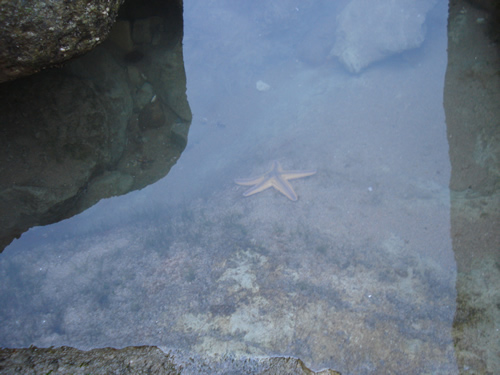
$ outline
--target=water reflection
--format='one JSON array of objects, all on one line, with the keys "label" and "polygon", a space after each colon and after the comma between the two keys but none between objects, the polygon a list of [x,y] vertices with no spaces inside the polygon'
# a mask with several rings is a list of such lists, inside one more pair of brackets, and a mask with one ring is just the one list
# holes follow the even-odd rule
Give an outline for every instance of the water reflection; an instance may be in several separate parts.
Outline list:
[{"label": "water reflection", "polygon": [[0,253],[5,246],[32,226],[50,224],[72,216],[86,209],[102,199],[142,188],[165,176],[186,146],[191,114],[185,95],[186,86],[182,53],[182,11],[178,6],[164,5],[153,13],[141,12],[141,20],[135,20],[130,14],[134,7],[124,7],[108,41],[82,58],[68,62],[62,67],[47,70],[39,74],[4,84],[0,88],[0,110],[2,122],[2,136],[0,140],[0,167],[3,171],[0,186]]},{"label": "water reflection", "polygon": [[[0,261],[1,346],[68,345],[84,348],[148,344],[206,354],[298,356],[313,368],[330,367],[347,374],[396,373],[457,373],[451,327],[456,308],[456,265],[450,237],[450,165],[442,100],[446,57],[446,7],[439,3],[425,14],[427,31],[419,48],[379,59],[354,76],[330,54],[335,36],[325,20],[335,18],[348,2],[333,5],[287,1],[252,5],[225,1],[207,2],[199,0],[186,4],[184,50],[188,80],[188,94],[194,117],[187,149],[166,178],[125,196],[104,200],[76,217],[50,226],[35,228],[7,248]],[[293,182],[298,199],[295,203],[271,189],[246,198],[241,196],[245,188],[232,183],[234,178],[261,173],[276,158],[285,169],[317,169],[316,175]],[[312,35],[323,35],[329,47],[307,49],[304,44]],[[313,49],[315,58],[306,58]]]}]

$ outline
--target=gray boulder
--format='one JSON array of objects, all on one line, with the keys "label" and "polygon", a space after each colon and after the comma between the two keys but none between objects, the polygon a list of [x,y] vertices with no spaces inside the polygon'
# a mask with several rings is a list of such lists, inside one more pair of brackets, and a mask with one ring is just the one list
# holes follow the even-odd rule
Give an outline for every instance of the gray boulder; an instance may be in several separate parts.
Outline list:
[{"label": "gray boulder", "polygon": [[51,1],[37,0],[28,2],[17,0],[0,0],[0,83],[34,73],[46,67],[58,64],[89,51],[105,40],[116,18],[120,6],[124,0],[74,0],[70,2],[61,0]]}]

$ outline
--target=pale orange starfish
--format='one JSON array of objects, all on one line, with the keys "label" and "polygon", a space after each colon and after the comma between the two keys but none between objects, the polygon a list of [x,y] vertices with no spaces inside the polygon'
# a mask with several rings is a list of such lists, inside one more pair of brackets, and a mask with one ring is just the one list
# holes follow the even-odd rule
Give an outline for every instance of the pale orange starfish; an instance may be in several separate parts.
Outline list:
[{"label": "pale orange starfish", "polygon": [[304,171],[300,170],[294,171],[284,171],[278,161],[273,161],[271,169],[268,172],[261,176],[253,178],[241,179],[236,179],[233,181],[237,184],[246,186],[255,185],[243,193],[245,197],[255,194],[272,187],[279,191],[292,201],[296,201],[298,199],[297,195],[288,181],[294,179],[310,176],[315,174],[317,170]]}]

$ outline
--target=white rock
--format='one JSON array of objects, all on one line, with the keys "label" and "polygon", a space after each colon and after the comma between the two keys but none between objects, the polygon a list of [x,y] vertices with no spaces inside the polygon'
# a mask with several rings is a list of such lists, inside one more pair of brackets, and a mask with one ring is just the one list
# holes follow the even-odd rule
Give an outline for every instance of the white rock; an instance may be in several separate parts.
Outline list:
[{"label": "white rock", "polygon": [[263,81],[260,80],[256,82],[256,89],[259,91],[267,91],[269,90],[271,86]]},{"label": "white rock", "polygon": [[425,38],[425,23],[426,13],[436,5],[436,0],[352,0],[344,9],[338,17],[338,24],[335,43],[329,55],[337,57],[342,64],[351,72],[357,73],[372,63],[406,50],[419,47]]}]

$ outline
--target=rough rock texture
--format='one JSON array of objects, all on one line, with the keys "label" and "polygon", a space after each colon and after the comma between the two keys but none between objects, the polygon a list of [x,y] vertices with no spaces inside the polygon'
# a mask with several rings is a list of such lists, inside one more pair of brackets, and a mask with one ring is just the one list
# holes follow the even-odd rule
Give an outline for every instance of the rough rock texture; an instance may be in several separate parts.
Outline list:
[{"label": "rough rock texture", "polygon": [[105,40],[115,20],[119,8],[124,0],[76,0],[69,2],[61,0],[54,1],[40,0],[27,2],[19,0],[0,0],[0,83],[5,81],[32,74],[48,66],[61,63],[73,57],[81,55],[91,50]]},{"label": "rough rock texture", "polygon": [[448,64],[444,100],[449,136],[451,162],[458,167],[451,177],[450,188],[455,191],[470,189],[480,194],[487,195],[500,189],[500,167],[498,161],[500,154],[498,144],[500,137],[498,123],[499,109],[498,105],[499,69],[498,44],[499,40],[498,35],[498,14],[491,11],[485,11],[471,6],[466,2],[452,1],[450,7],[448,57]]},{"label": "rough rock texture", "polygon": [[186,145],[191,114],[186,95],[186,82],[182,51],[182,10],[177,1],[169,1],[152,16],[140,19],[140,29],[134,19],[122,19],[110,39],[93,51],[58,68],[48,69],[37,74],[0,85],[0,170],[2,177],[0,184],[0,250],[31,226],[53,223],[81,212],[103,198],[122,194],[142,188],[166,175]]},{"label": "rough rock texture", "polygon": [[71,347],[49,348],[45,349],[33,347],[26,349],[0,349],[0,373],[5,374],[47,374],[51,373],[68,374],[182,374],[265,374],[311,375],[316,374],[330,375],[341,374],[331,370],[324,370],[316,373],[307,368],[300,359],[288,358],[269,358],[236,360],[229,358],[207,358],[191,357],[187,358],[169,353],[165,353],[156,347],[140,346],[142,347],[129,347],[119,350],[111,348],[96,349],[88,351],[82,351]]},{"label": "rough rock texture", "polygon": [[498,1],[477,1],[451,0],[448,27],[448,62],[445,85],[444,100],[449,146],[449,153],[452,170],[450,183],[451,197],[451,236],[458,270],[456,286],[457,290],[457,307],[453,327],[453,334],[458,365],[466,374],[499,374],[500,360],[498,353],[500,311],[499,307],[500,295],[498,288],[500,281],[500,136],[500,107],[497,102],[500,95],[500,22],[500,9]]},{"label": "rough rock texture", "polygon": [[371,64],[392,55],[400,53],[406,50],[419,47],[425,38],[425,22],[426,14],[435,4],[437,0],[401,0],[397,1],[389,0],[374,1],[370,0],[352,0],[344,9],[338,17],[338,24],[335,44],[329,55],[337,57],[340,61],[350,72],[358,73]]}]

